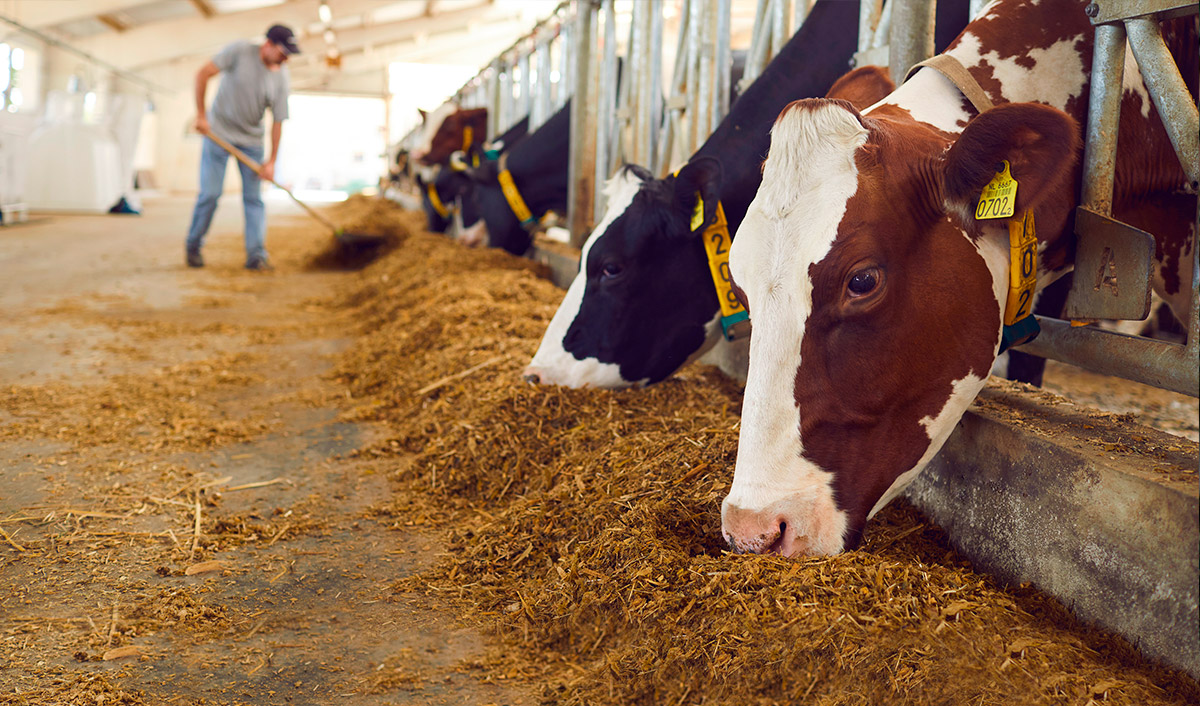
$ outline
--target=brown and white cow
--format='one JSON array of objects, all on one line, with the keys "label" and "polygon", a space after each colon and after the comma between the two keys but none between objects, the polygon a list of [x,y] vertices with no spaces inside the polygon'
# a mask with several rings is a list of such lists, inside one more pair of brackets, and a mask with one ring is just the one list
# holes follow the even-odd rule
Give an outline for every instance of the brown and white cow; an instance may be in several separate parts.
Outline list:
[{"label": "brown and white cow", "polygon": [[419,164],[427,166],[447,163],[454,152],[460,150],[469,151],[470,146],[483,146],[487,136],[487,120],[488,112],[486,108],[458,109],[455,104],[447,103],[431,113],[423,113],[424,122],[420,139],[417,146],[412,150],[411,155]]},{"label": "brown and white cow", "polygon": [[[775,123],[761,185],[733,243],[730,264],[740,298],[749,311],[753,330],[734,480],[722,508],[723,534],[735,550],[790,555],[836,553],[859,544],[866,520],[896,495],[935,455],[983,385],[1000,346],[1010,264],[1007,219],[976,221],[974,205],[1002,159],[1008,161],[1018,185],[1015,218],[1032,211],[1039,240],[1038,287],[1069,270],[1074,254],[1073,222],[1081,178],[1078,155],[1088,102],[1093,33],[1081,2],[1001,0],[986,7],[946,51],[964,65],[996,106],[979,114],[943,74],[925,67],[887,98],[860,114],[847,103],[822,99],[798,100],[783,111]],[[1191,277],[1196,188],[1187,182],[1130,55],[1127,61],[1113,214],[1159,235],[1156,280],[1162,296],[1183,314]],[[1196,91],[1196,24],[1190,17],[1163,28],[1194,96]]]}]

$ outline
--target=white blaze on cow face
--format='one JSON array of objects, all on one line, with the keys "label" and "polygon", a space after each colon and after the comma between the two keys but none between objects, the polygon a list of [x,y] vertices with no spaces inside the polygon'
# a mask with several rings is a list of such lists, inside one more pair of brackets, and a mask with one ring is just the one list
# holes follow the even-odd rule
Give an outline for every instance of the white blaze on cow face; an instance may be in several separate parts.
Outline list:
[{"label": "white blaze on cow face", "polygon": [[838,104],[824,103],[814,108],[789,106],[776,122],[760,188],[733,243],[730,259],[732,275],[745,294],[753,326],[749,367],[733,486],[722,505],[723,533],[738,551],[777,551],[786,555],[838,553],[843,549],[848,516],[834,505],[832,474],[805,459],[800,434],[800,413],[795,398],[795,379],[807,317],[812,309],[812,288],[807,269],[828,255],[849,200],[859,188],[855,152],[869,135],[856,116]]},{"label": "white blaze on cow face", "polygon": [[589,386],[608,388],[628,387],[638,381],[627,381],[621,376],[618,365],[602,362],[593,357],[580,360],[564,348],[564,337],[579,313],[583,299],[587,278],[583,270],[591,247],[629,207],[642,184],[642,180],[630,171],[622,169],[606,183],[605,191],[608,207],[602,220],[594,229],[585,244],[580,257],[581,268],[551,321],[534,357],[523,373],[525,378],[533,382],[562,385],[575,388]]}]

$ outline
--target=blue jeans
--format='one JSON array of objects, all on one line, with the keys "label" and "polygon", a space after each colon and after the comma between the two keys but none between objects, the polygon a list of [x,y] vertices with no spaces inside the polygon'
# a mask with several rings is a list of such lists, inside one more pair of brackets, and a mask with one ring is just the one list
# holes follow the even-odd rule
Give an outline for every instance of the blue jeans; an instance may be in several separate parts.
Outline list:
[{"label": "blue jeans", "polygon": [[[227,162],[231,155],[209,138],[204,137],[200,165],[200,191],[194,210],[186,242],[187,252],[199,252],[209,228],[223,187]],[[261,180],[255,172],[241,162],[237,162],[241,173],[245,223],[244,237],[247,263],[266,258],[265,243],[265,207],[261,197]],[[238,145],[239,149],[256,162],[261,163],[264,155],[263,145],[247,146]]]}]

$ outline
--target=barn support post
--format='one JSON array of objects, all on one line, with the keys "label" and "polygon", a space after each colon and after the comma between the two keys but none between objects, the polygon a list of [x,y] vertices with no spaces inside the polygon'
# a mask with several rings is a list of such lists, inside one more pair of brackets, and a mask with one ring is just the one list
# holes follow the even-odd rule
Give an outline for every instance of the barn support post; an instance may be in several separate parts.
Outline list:
[{"label": "barn support post", "polygon": [[595,31],[596,5],[590,0],[577,0],[573,31],[575,35],[574,50],[574,94],[572,99],[571,120],[572,139],[570,149],[568,223],[573,248],[581,248],[592,226],[592,200],[595,164],[595,132],[596,122],[590,87],[598,68],[592,58],[596,42]]},{"label": "barn support post", "polygon": [[889,5],[893,5],[888,35],[889,57],[888,65],[891,78],[897,86],[903,83],[910,67],[933,56],[936,0],[889,0]]}]

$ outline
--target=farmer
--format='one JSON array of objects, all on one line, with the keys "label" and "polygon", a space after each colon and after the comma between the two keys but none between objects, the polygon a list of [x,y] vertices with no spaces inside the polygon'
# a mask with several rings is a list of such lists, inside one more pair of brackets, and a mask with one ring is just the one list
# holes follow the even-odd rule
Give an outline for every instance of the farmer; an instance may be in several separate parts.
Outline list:
[{"label": "farmer", "polygon": [[[242,40],[228,44],[198,71],[195,83],[196,116],[195,127],[204,137],[200,165],[200,189],[186,240],[186,262],[189,267],[204,267],[201,249],[223,187],[225,170],[229,154],[207,135],[212,131],[262,165],[259,173],[238,162],[242,180],[245,223],[244,235],[246,255],[245,268],[252,270],[272,270],[265,248],[265,209],[261,196],[261,178],[272,179],[280,142],[282,123],[288,116],[289,75],[285,64],[289,56],[299,52],[292,30],[277,23],[269,28],[261,45]],[[263,118],[267,107],[272,110],[271,157],[263,161]],[[205,96],[209,78],[224,73],[210,111],[206,113]]]}]

